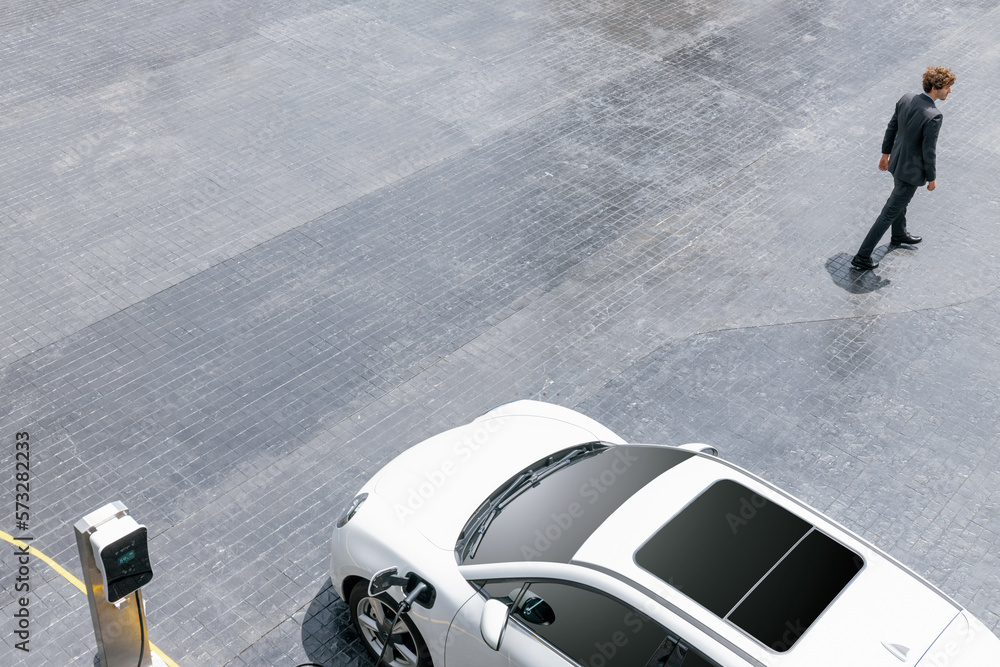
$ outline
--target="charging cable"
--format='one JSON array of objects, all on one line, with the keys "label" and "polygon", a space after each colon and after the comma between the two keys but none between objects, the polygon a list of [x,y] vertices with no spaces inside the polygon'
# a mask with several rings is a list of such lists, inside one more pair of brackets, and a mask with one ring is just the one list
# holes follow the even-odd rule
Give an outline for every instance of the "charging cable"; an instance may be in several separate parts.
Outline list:
[{"label": "charging cable", "polygon": [[392,622],[389,626],[386,637],[383,644],[383,648],[376,663],[375,667],[380,667],[391,640],[392,632],[401,615],[407,612],[411,609],[414,602],[428,587],[425,582],[421,581],[416,584],[414,588],[399,604]]}]

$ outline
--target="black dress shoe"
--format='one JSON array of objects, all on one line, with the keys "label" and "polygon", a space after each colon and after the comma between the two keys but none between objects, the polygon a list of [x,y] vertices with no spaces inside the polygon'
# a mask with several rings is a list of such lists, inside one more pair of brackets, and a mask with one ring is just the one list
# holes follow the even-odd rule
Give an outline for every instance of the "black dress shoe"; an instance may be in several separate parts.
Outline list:
[{"label": "black dress shoe", "polygon": [[895,245],[908,244],[912,245],[920,243],[922,241],[922,237],[907,234],[897,237],[891,237],[890,245]]},{"label": "black dress shoe", "polygon": [[870,256],[864,257],[857,255],[852,258],[851,264],[855,268],[861,270],[871,270],[878,267],[878,263],[873,261]]}]

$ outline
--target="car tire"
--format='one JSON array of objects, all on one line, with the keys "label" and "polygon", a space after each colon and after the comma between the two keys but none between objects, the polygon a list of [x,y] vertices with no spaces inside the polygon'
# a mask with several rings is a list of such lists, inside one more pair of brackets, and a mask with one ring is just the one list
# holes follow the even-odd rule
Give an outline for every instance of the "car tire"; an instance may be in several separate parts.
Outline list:
[{"label": "car tire", "polygon": [[[349,596],[349,607],[354,628],[373,661],[377,660],[384,647],[387,625],[394,617],[398,603],[385,593],[373,597],[368,594],[368,582],[363,580],[354,585]],[[419,632],[409,617],[405,614],[393,626],[394,631],[391,636],[390,645],[381,664],[374,667],[432,667],[432,661],[427,647]]]}]

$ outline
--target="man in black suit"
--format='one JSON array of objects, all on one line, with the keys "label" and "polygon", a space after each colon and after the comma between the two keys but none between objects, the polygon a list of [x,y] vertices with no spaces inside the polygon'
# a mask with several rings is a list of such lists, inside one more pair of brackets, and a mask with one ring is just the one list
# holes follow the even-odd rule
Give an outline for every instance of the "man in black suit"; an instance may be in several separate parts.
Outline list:
[{"label": "man in black suit", "polygon": [[906,208],[918,188],[926,183],[928,191],[936,189],[936,144],[943,117],[934,102],[947,99],[956,78],[949,68],[929,67],[923,75],[923,94],[906,94],[897,102],[894,113],[885,131],[879,169],[893,174],[895,187],[852,261],[852,265],[859,270],[875,269],[879,264],[871,259],[871,254],[887,229],[892,226],[891,245],[919,243],[922,239],[906,231]]}]

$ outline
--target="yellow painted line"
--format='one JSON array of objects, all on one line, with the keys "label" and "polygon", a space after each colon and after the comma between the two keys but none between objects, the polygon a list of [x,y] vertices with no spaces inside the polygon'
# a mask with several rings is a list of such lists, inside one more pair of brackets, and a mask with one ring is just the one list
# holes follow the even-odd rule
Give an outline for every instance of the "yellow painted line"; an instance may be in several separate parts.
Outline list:
[{"label": "yellow painted line", "polygon": [[26,543],[21,541],[0,530],[0,538],[9,543],[16,546],[28,547],[30,554],[38,558],[46,563],[83,593],[87,593],[85,587],[81,581],[58,564],[46,555]]},{"label": "yellow painted line", "polygon": [[[34,547],[24,542],[13,537],[6,532],[0,531],[0,539],[1,539],[15,546],[26,547],[31,555],[43,561],[74,586],[81,592],[86,594],[86,588],[82,581],[81,581],[49,557]],[[173,661],[151,642],[150,643],[151,650],[157,654],[169,667],[180,667]]]}]

